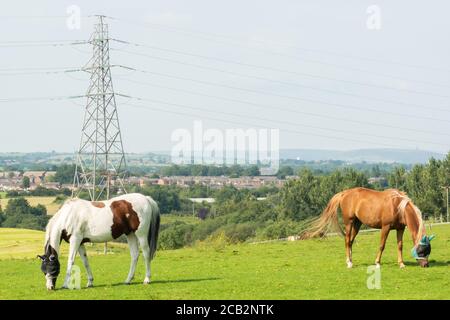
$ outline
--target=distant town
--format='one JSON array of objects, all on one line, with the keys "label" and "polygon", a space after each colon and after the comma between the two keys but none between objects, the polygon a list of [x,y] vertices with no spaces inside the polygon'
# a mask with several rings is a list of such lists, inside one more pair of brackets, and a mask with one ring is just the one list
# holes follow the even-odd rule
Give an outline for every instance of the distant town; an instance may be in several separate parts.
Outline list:
[{"label": "distant town", "polygon": [[[272,186],[281,187],[287,180],[295,178],[300,170],[306,168],[317,174],[325,174],[338,169],[353,168],[366,173],[369,184],[382,186],[386,184],[386,176],[399,166],[410,169],[414,163],[420,163],[431,157],[441,158],[443,155],[417,150],[412,151],[379,149],[354,151],[302,150],[287,149],[281,151],[280,172],[267,174],[263,168],[258,168],[254,170],[235,171],[217,170],[216,167],[197,170],[181,170],[176,166],[172,166],[170,162],[170,156],[163,152],[155,153],[127,154],[127,165],[129,173],[125,180],[125,184],[141,187],[152,185],[187,187],[195,185],[206,186],[213,189],[225,186],[233,186],[239,189],[255,189],[264,186]],[[55,190],[73,189],[73,164],[75,160],[74,154],[68,153],[46,152],[34,153],[0,153],[0,191],[32,191],[39,187]],[[65,177],[61,178],[57,171],[66,166]],[[410,163],[404,161],[405,154],[411,159]],[[359,159],[358,154],[365,156],[368,161]],[[329,158],[334,157],[339,160],[333,160]]]},{"label": "distant town", "polygon": [[[251,189],[269,185],[274,186],[281,187],[287,179],[295,178],[295,176],[287,176],[281,179],[276,176],[245,176],[234,178],[223,176],[218,177],[198,176],[176,176],[153,178],[144,176],[140,177],[134,176],[125,178],[124,182],[128,185],[133,185],[141,187],[152,185],[188,187],[195,185],[200,185],[212,188],[220,188],[224,186],[233,186],[238,189],[247,188]],[[64,189],[72,190],[74,184],[70,183],[63,184],[53,181],[57,171],[26,171],[24,172],[14,171],[8,172],[0,172],[0,191],[8,192],[9,191],[30,191],[34,190],[38,187],[57,190]],[[24,184],[24,179],[29,182]]]}]

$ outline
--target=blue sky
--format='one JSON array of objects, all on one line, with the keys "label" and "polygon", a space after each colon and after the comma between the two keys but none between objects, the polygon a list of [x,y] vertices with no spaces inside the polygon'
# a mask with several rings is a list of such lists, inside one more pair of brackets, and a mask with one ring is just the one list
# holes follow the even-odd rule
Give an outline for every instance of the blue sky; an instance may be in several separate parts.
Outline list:
[{"label": "blue sky", "polygon": [[[132,72],[118,68],[113,69],[114,88],[117,92],[154,101],[132,100],[117,98],[124,145],[127,152],[169,150],[172,146],[171,133],[178,128],[192,129],[194,120],[202,120],[205,128],[280,128],[280,148],[348,149],[390,147],[445,152],[449,150],[450,123],[450,59],[448,1],[434,1],[430,4],[422,1],[286,1],[214,1],[202,0],[180,1],[70,1],[18,1],[3,3],[0,15],[0,102],[0,132],[3,136],[0,151],[74,151],[78,147],[85,99],[49,101],[43,100],[12,101],[13,98],[23,98],[83,95],[90,84],[86,73],[12,75],[7,73],[26,73],[37,68],[78,68],[86,64],[91,55],[89,46],[12,46],[11,41],[38,41],[87,40],[91,33],[96,19],[89,15],[103,14],[117,19],[107,19],[111,38],[147,45],[138,47],[111,42],[111,62],[154,73]],[[67,8],[72,5],[79,6],[82,16],[80,29],[72,30],[66,26]],[[367,28],[368,8],[372,4],[380,9],[381,29],[375,30]],[[129,104],[141,105],[146,108],[133,107]]]}]

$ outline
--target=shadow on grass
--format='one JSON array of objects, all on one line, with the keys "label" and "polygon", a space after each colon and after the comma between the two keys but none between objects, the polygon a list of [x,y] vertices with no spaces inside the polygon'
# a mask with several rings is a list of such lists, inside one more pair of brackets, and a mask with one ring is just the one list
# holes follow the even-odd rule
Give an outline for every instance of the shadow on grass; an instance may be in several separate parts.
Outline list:
[{"label": "shadow on grass", "polygon": [[[158,284],[175,283],[185,283],[192,282],[209,281],[220,280],[221,278],[212,277],[210,278],[199,278],[187,279],[167,280],[157,280],[151,281],[150,285]],[[107,287],[128,286],[143,285],[143,282],[133,282],[129,284],[126,284],[122,282],[121,283],[109,284],[94,285],[94,288]]]},{"label": "shadow on grass", "polygon": [[[431,267],[431,268],[436,266],[440,267],[442,266],[446,267],[450,265],[450,261],[440,261],[430,260],[429,263],[429,267]],[[405,265],[408,266],[419,266],[417,262],[405,262]]]},{"label": "shadow on grass", "polygon": [[[450,266],[450,261],[440,261],[430,260],[429,262],[429,266],[430,268],[435,267],[446,267]],[[416,262],[408,261],[404,261],[405,266],[412,267],[420,267],[418,263]],[[356,267],[360,266],[365,267],[373,266],[376,264],[372,263],[354,263],[355,268]],[[387,262],[385,263],[381,263],[381,267],[386,266],[398,266],[398,264],[396,263]]]}]

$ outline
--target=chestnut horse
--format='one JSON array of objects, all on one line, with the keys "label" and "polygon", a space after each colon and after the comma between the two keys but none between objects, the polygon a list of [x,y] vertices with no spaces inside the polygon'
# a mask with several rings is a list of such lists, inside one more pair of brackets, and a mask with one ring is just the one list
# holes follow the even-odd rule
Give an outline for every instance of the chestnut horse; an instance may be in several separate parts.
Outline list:
[{"label": "chestnut horse", "polygon": [[[411,234],[414,246],[412,252],[413,256],[422,267],[428,267],[428,257],[431,251],[430,242],[435,236],[427,237],[421,213],[406,194],[396,189],[389,189],[382,192],[364,188],[353,188],[338,193],[332,197],[319,219],[314,220],[310,228],[301,236],[303,239],[325,235],[331,228],[338,229],[345,237],[346,256],[347,267],[352,268],[352,244],[359,231],[362,224],[366,225],[372,228],[381,229],[381,237],[380,246],[375,261],[376,266],[380,267],[381,258],[389,232],[393,229],[397,230],[398,263],[401,269],[405,267],[402,253],[404,228],[407,226]],[[341,209],[345,232],[338,223],[338,208]]]}]

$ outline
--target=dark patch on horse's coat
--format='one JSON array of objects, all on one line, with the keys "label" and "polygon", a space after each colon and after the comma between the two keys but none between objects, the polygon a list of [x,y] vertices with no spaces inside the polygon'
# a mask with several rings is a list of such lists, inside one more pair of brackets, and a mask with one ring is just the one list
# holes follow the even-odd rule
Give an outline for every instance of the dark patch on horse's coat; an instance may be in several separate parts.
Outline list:
[{"label": "dark patch on horse's coat", "polygon": [[123,234],[127,235],[132,232],[134,232],[138,229],[140,222],[137,213],[133,209],[131,203],[125,200],[118,200],[113,202],[112,202],[110,206],[113,214],[113,224],[111,227],[112,237],[115,239],[119,237]]},{"label": "dark patch on horse's coat", "polygon": [[[67,230],[65,229],[63,229],[61,235],[61,241],[63,240],[68,243],[69,243],[69,242],[71,235],[67,233]],[[90,239],[88,238],[83,238],[82,242],[80,243],[82,244],[88,242],[90,242]]]},{"label": "dark patch on horse's coat", "polygon": [[95,207],[100,208],[104,208],[105,206],[106,205],[102,202],[98,201],[91,201],[91,204]]}]

